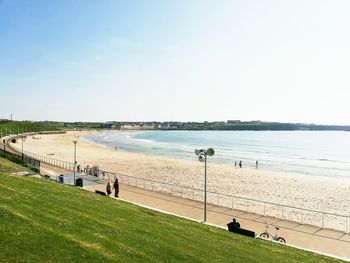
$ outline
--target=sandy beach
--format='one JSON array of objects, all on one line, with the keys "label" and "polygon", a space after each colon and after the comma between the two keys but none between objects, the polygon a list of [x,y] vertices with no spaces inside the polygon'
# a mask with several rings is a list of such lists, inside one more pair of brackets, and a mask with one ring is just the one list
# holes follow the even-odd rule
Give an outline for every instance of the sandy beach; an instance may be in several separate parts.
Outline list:
[{"label": "sandy beach", "polygon": [[[350,206],[350,181],[342,179],[334,179],[327,177],[308,176],[296,174],[245,168],[240,169],[208,162],[208,191],[217,193],[237,196],[286,205],[332,213],[348,215]],[[192,161],[173,159],[165,157],[151,156],[111,149],[79,140],[77,147],[77,159],[82,168],[88,165],[97,165],[104,170],[142,178],[194,188],[203,189],[204,165],[195,159]],[[89,132],[69,132],[66,134],[40,135],[41,139],[34,139],[29,136],[25,142],[25,151],[73,163],[73,145],[72,140],[74,136],[85,134]],[[299,220],[297,212],[285,210],[285,218]],[[313,214],[305,221],[311,223],[313,219],[319,225],[320,218],[318,214]],[[230,207],[232,201],[221,197],[220,205]],[[209,202],[215,203],[218,198],[214,195],[208,195]],[[343,227],[347,222],[336,222]],[[202,196],[200,192],[196,198],[201,200]],[[243,202],[236,199],[237,205]],[[16,147],[21,147],[18,141]],[[277,209],[270,206],[270,210]]]}]

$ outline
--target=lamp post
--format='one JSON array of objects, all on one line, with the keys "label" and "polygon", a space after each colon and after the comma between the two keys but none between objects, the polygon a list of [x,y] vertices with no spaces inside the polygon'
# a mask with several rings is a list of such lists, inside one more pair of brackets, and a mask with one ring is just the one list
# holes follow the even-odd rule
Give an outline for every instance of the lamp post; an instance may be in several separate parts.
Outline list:
[{"label": "lamp post", "polygon": [[78,137],[76,137],[73,139],[74,147],[74,158],[73,173],[73,181],[75,187],[76,182],[75,184],[76,169],[76,146],[78,142]]},{"label": "lamp post", "polygon": [[24,161],[24,141],[26,140],[26,136],[22,134],[21,136],[22,144],[22,164]]},{"label": "lamp post", "polygon": [[205,164],[204,183],[204,221],[202,222],[206,222],[207,220],[207,156],[212,156],[216,153],[215,152],[213,148],[210,148],[206,149],[197,149],[195,150],[195,154],[197,155],[200,162],[204,162]]}]

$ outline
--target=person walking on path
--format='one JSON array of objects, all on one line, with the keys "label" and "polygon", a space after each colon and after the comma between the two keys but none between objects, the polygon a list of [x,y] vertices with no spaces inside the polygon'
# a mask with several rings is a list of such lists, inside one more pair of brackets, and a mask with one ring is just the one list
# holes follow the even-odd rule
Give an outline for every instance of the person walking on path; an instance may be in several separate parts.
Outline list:
[{"label": "person walking on path", "polygon": [[118,178],[116,178],[114,183],[113,186],[113,187],[115,191],[115,197],[118,198],[119,196],[119,183]]},{"label": "person walking on path", "polygon": [[107,196],[108,196],[112,193],[111,189],[111,185],[109,181],[106,187]]}]

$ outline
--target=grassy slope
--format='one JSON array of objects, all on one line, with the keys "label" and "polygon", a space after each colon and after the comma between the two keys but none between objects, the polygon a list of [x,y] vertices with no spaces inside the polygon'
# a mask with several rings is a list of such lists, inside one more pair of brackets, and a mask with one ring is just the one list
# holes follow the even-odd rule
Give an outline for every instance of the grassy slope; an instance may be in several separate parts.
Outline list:
[{"label": "grassy slope", "polygon": [[256,239],[247,238],[218,229],[179,218],[155,212],[78,189],[39,179],[0,174],[0,262],[143,262],[277,262],[334,262],[334,259],[329,258]]},{"label": "grassy slope", "polygon": [[0,174],[1,172],[5,173],[9,173],[19,171],[26,171],[29,170],[20,165],[12,162],[8,160],[1,157],[0,158]]},{"label": "grassy slope", "polygon": [[0,130],[2,130],[2,132],[7,134],[12,133],[12,134],[17,133],[27,132],[40,131],[49,131],[58,130],[62,128],[62,127],[47,124],[38,122],[18,121],[7,121],[3,122],[0,122]]}]

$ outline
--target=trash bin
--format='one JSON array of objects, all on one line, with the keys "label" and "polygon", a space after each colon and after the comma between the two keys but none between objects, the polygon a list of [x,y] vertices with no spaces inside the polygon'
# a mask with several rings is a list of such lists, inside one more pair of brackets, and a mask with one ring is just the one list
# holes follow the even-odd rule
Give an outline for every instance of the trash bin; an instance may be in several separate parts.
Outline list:
[{"label": "trash bin", "polygon": [[77,178],[76,180],[76,184],[74,185],[81,187],[83,187],[83,179],[81,178]]},{"label": "trash bin", "polygon": [[59,175],[59,183],[62,183],[63,185],[64,181],[64,175],[60,174],[62,175]]}]

